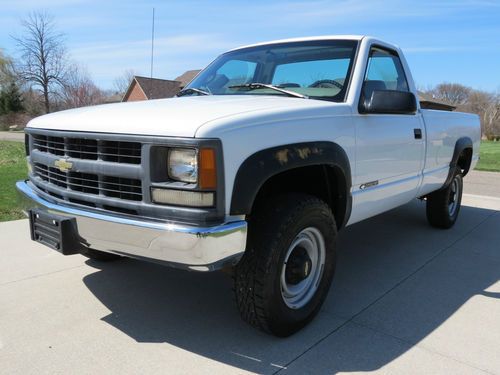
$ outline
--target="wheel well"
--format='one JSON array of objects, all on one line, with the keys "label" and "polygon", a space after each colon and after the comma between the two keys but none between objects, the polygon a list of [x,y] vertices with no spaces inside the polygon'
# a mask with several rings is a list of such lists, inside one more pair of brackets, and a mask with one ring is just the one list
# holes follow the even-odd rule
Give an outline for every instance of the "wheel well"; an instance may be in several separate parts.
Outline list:
[{"label": "wheel well", "polygon": [[471,164],[472,158],[472,149],[470,148],[465,148],[460,154],[457,161],[457,165],[462,169],[462,175],[465,176],[468,172]]},{"label": "wheel well", "polygon": [[288,170],[275,175],[269,178],[261,187],[252,206],[252,210],[267,198],[276,194],[297,192],[310,194],[319,198],[326,202],[330,207],[333,213],[338,228],[342,227],[347,219],[349,207],[347,182],[345,177],[340,168],[327,165],[313,165],[315,166],[300,167]]}]

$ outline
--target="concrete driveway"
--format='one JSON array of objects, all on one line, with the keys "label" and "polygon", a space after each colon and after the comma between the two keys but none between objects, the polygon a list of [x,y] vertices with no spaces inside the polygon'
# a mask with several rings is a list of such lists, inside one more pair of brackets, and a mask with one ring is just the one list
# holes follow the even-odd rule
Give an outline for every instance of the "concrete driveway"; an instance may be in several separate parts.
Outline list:
[{"label": "concrete driveway", "polygon": [[492,172],[479,171],[473,170],[465,177],[464,192],[466,195],[468,194],[484,196],[500,197],[500,173]]},{"label": "concrete driveway", "polygon": [[14,132],[0,131],[0,140],[11,141],[24,142],[25,138],[25,136],[24,132]]},{"label": "concrete driveway", "polygon": [[500,373],[500,199],[466,194],[458,223],[453,229],[446,231],[433,229],[426,224],[424,203],[418,201],[348,228],[340,233],[338,268],[331,293],[318,317],[305,329],[289,339],[277,339],[254,330],[240,320],[233,301],[231,279],[223,273],[188,273],[130,259],[101,265],[78,255],[66,257],[29,241],[27,220],[0,223],[0,374],[82,373],[205,373],[210,374],[237,373],[324,374],[374,371],[379,373],[418,374],[451,374]]}]

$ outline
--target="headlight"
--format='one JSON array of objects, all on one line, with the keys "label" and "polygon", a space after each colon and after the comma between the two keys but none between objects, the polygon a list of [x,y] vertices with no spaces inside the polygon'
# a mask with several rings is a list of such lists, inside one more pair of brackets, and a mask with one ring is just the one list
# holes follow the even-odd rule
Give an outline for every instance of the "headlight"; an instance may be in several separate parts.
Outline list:
[{"label": "headlight", "polygon": [[152,203],[190,207],[210,208],[216,206],[217,196],[216,198],[218,184],[217,149],[213,147],[177,147],[167,147],[158,145],[151,147],[150,156],[151,199]]},{"label": "headlight", "polygon": [[168,174],[171,179],[187,183],[196,183],[198,179],[198,170],[197,153],[195,149],[182,149],[171,149],[168,154]]}]

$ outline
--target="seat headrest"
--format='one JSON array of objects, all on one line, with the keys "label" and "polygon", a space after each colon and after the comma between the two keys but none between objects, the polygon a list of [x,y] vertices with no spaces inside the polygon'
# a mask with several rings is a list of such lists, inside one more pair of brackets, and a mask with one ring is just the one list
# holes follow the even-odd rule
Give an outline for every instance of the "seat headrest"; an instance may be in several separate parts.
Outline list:
[{"label": "seat headrest", "polygon": [[370,99],[373,92],[373,91],[380,90],[385,90],[387,89],[384,81],[378,80],[367,80],[364,82],[363,89],[363,94],[366,99]]}]

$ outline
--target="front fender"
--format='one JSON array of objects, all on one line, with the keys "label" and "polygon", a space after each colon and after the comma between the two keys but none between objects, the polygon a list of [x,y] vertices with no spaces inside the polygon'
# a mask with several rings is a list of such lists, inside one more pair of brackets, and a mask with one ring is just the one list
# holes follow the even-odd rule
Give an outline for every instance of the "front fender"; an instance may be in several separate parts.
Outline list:
[{"label": "front fender", "polygon": [[[348,156],[342,147],[332,142],[318,141],[314,142],[287,144],[258,151],[247,158],[240,166],[237,172],[232,193],[230,213],[234,215],[242,215],[250,213],[256,197],[260,189],[269,178],[278,174],[295,168],[318,165],[325,165],[333,167],[341,172],[345,180],[343,188],[348,198],[350,198],[351,180],[351,171]],[[345,217],[348,213],[350,204],[346,204],[346,210],[343,222],[346,223]]]}]

